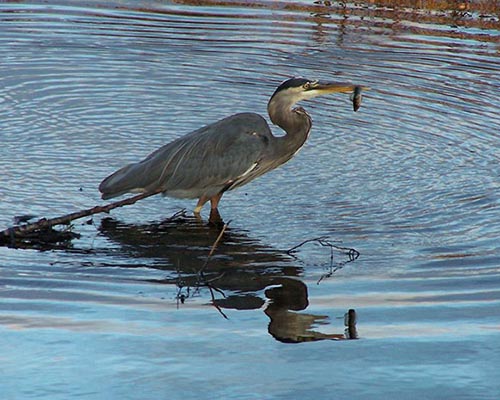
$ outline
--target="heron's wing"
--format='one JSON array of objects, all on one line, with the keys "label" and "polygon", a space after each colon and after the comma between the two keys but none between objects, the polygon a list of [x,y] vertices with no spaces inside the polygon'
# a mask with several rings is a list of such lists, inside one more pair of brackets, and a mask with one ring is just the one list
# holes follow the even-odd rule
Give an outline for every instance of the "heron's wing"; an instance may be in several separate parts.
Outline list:
[{"label": "heron's wing", "polygon": [[258,166],[259,161],[265,154],[272,136],[269,127],[263,118],[256,113],[237,114],[195,131],[158,149],[141,162],[129,165],[119,170],[104,180],[99,188],[105,198],[115,197],[127,192],[141,192],[162,189],[166,194],[177,197],[195,198],[204,195],[211,196],[230,186]]}]

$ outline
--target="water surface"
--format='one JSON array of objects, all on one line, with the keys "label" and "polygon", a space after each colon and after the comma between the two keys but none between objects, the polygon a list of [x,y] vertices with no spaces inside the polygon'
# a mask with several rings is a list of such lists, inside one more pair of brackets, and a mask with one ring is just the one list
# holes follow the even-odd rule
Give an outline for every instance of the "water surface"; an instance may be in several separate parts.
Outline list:
[{"label": "water surface", "polygon": [[[25,214],[50,217],[100,204],[97,186],[104,177],[126,163],[136,161],[168,141],[235,112],[252,111],[265,115],[267,100],[281,81],[291,76],[348,81],[371,87],[356,114],[347,95],[326,97],[302,104],[313,117],[313,131],[305,146],[290,163],[225,196],[219,211],[230,224],[212,258],[204,264],[219,231],[190,217],[194,202],[153,197],[105,216],[75,222],[74,230],[82,236],[71,247],[46,251],[0,247],[0,341],[2,345],[0,384],[5,399],[130,398],[236,398],[240,399],[417,398],[495,399],[498,394],[500,289],[500,116],[499,10],[417,10],[320,2],[260,2],[248,7],[240,3],[182,2],[5,2],[0,7],[0,226],[10,226],[14,216]],[[351,262],[348,254],[312,243],[304,245],[292,256],[285,251],[309,238],[326,237],[333,244],[358,250],[361,257]],[[359,340],[344,340],[344,313],[356,309]],[[182,208],[189,211],[175,220],[165,220]]]}]

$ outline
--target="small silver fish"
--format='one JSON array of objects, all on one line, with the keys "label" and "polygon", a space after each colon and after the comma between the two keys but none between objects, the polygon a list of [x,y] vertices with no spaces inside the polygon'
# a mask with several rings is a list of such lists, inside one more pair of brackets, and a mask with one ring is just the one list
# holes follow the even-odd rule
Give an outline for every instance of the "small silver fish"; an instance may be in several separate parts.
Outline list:
[{"label": "small silver fish", "polygon": [[362,97],[361,93],[362,91],[362,87],[360,86],[356,86],[351,97],[351,98],[353,105],[353,110],[356,112],[360,108],[361,104]]}]

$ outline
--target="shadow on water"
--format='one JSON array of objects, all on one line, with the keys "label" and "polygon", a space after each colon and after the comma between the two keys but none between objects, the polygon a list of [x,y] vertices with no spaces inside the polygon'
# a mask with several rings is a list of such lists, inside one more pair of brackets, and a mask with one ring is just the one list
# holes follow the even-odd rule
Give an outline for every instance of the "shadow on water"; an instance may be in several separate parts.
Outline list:
[{"label": "shadow on water", "polygon": [[307,309],[309,303],[307,286],[300,278],[304,268],[296,266],[296,260],[285,251],[276,250],[259,242],[243,231],[229,227],[225,229],[213,256],[207,258],[221,231],[220,227],[213,226],[193,217],[182,215],[162,222],[138,225],[125,223],[109,218],[102,220],[99,230],[101,234],[120,247],[119,252],[128,257],[155,260],[147,266],[168,272],[166,278],[148,281],[159,284],[174,285],[178,288],[177,299],[179,306],[189,299],[200,295],[201,290],[208,289],[212,297],[212,303],[225,318],[224,309],[248,310],[263,309],[269,320],[268,331],[277,340],[290,343],[296,343],[329,339],[340,340],[357,338],[355,314],[355,310],[349,310],[345,317],[345,332],[333,334],[322,333],[316,330],[316,325],[328,325],[328,316],[301,312]]}]

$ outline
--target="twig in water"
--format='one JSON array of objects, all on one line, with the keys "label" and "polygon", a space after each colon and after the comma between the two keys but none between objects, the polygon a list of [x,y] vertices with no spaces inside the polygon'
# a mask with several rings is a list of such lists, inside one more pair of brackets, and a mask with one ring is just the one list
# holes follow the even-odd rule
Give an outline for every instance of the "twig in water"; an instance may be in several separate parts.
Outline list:
[{"label": "twig in water", "polygon": [[305,240],[297,245],[285,251],[288,254],[292,254],[296,252],[301,247],[308,243],[315,242],[319,243],[322,246],[326,247],[330,247],[332,249],[336,249],[345,252],[349,255],[350,253],[355,258],[359,258],[359,253],[354,249],[336,245],[329,241],[327,236],[324,236]]},{"label": "twig in water", "polygon": [[[315,238],[305,240],[302,242],[286,251],[286,253],[292,255],[297,252],[299,248],[309,243],[315,242],[319,244],[323,247],[327,247],[330,248],[330,261],[329,272],[321,276],[317,283],[318,284],[324,279],[332,276],[335,272],[344,267],[347,263],[352,262],[357,259],[361,255],[358,251],[352,248],[345,247],[333,244],[326,236]],[[347,255],[349,260],[335,263],[334,258],[334,251],[337,250]]]},{"label": "twig in water", "polygon": [[228,319],[227,315],[223,312],[220,306],[216,303],[216,299],[214,294],[214,290],[226,297],[223,291],[215,287],[212,283],[213,281],[221,278],[225,274],[222,274],[215,278],[207,281],[204,277],[204,272],[207,266],[209,261],[213,255],[228,226],[231,221],[227,221],[229,222],[225,223],[218,236],[213,244],[205,262],[201,268],[198,272],[198,286],[204,286],[208,287],[211,296],[212,304],[222,316],[226,319]]},{"label": "twig in water", "polygon": [[16,238],[23,238],[28,236],[28,234],[38,232],[43,232],[57,225],[67,225],[73,220],[100,213],[107,213],[113,209],[127,205],[131,205],[140,200],[160,193],[163,191],[161,190],[157,190],[152,192],[138,194],[138,195],[102,206],[95,206],[91,208],[82,210],[64,215],[59,217],[49,219],[43,218],[33,223],[29,223],[25,225],[10,227],[1,231],[0,232],[0,244],[13,244]]},{"label": "twig in water", "polygon": [[158,229],[165,228],[163,227],[168,226],[169,223],[176,221],[176,220],[187,216],[185,207],[184,209],[179,210],[169,217],[161,221],[157,228]]},{"label": "twig in water", "polygon": [[203,273],[207,266],[209,261],[213,255],[217,246],[222,238],[223,235],[231,221],[231,220],[226,223],[225,223],[218,236],[213,244],[205,262],[201,268],[198,272],[199,276],[203,276]]},{"label": "twig in water", "polygon": [[216,300],[214,293],[214,290],[216,290],[221,293],[223,293],[221,290],[216,288],[211,285],[207,285],[211,294],[212,304],[222,316],[226,319],[228,319],[227,315],[224,313],[219,305],[217,305]]}]

